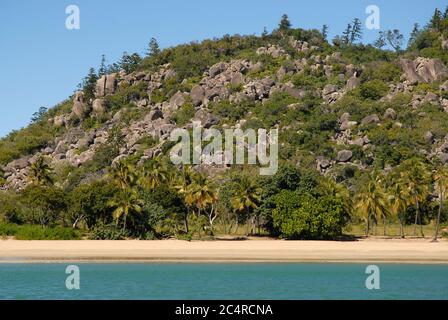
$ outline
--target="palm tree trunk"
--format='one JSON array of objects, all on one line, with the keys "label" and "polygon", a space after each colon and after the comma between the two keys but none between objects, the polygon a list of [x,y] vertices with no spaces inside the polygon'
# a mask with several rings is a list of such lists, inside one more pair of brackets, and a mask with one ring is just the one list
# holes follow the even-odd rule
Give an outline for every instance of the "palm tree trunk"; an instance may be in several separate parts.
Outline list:
[{"label": "palm tree trunk", "polygon": [[366,222],[366,230],[365,234],[366,238],[369,236],[370,226],[370,220],[368,216],[367,215]]},{"label": "palm tree trunk", "polygon": [[417,198],[415,198],[416,208],[415,219],[414,226],[413,235],[416,236],[416,228],[419,215],[419,203]]},{"label": "palm tree trunk", "polygon": [[184,226],[186,234],[190,233],[189,232],[188,219],[188,210],[187,212],[184,216]]},{"label": "palm tree trunk", "polygon": [[386,217],[383,217],[383,229],[384,227],[383,232],[383,236],[386,236]]},{"label": "palm tree trunk", "polygon": [[404,240],[405,236],[404,233],[403,220],[401,216],[399,217],[400,227],[400,234],[401,238],[403,238]]},{"label": "palm tree trunk", "polygon": [[437,241],[439,229],[441,213],[443,208],[443,194],[441,193],[439,193],[439,201],[440,203],[437,218],[436,223],[436,227],[434,236],[432,241],[435,242]]}]

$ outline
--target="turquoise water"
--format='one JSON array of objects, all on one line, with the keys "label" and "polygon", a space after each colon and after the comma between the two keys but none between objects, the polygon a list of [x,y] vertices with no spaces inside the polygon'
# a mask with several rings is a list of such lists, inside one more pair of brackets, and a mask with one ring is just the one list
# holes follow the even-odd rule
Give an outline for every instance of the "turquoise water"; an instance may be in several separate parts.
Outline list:
[{"label": "turquoise water", "polygon": [[80,290],[68,290],[65,284],[67,275],[65,271],[68,264],[0,264],[0,299],[225,299],[448,299],[448,265],[416,265],[380,264],[380,290],[366,290],[365,282],[368,275],[365,271],[367,265],[363,264],[142,264],[79,264],[80,272]]}]

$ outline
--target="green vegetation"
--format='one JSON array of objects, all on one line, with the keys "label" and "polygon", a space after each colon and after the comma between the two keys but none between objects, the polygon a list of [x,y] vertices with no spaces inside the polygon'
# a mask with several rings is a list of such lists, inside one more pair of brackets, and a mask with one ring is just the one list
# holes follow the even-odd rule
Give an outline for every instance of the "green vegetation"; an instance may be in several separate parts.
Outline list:
[{"label": "green vegetation", "polygon": [[[437,10],[426,28],[414,27],[407,49],[403,51],[403,35],[395,29],[381,32],[374,44],[362,44],[363,30],[359,19],[353,18],[341,35],[327,42],[328,25],[320,31],[294,28],[287,15],[283,15],[277,29],[270,33],[265,30],[261,37],[236,35],[160,49],[156,39],[150,39],[145,56],[124,53],[121,60],[108,66],[104,55],[97,72],[91,68],[79,87],[86,101],[93,100],[97,79],[112,72],[155,72],[168,63],[175,72],[168,78],[163,78],[152,92],[148,92],[148,82],[122,81],[115,93],[104,97],[106,111],[103,115],[82,119],[69,119],[62,125],[53,125],[54,118],[71,112],[72,104],[70,99],[50,109],[42,107],[33,115],[30,125],[0,140],[0,186],[8,180],[4,167],[13,160],[32,155],[49,146],[55,147],[55,139],[76,130],[93,131],[107,126],[108,140],[96,149],[94,157],[78,166],[66,164],[53,167],[50,156],[30,157],[31,164],[26,174],[29,184],[21,190],[0,191],[0,236],[21,239],[155,239],[172,237],[188,240],[227,234],[279,237],[289,239],[339,239],[348,233],[358,236],[378,235],[378,226],[383,227],[382,235],[407,236],[422,236],[435,229],[433,240],[437,240],[448,220],[446,205],[448,173],[446,167],[426,157],[435,147],[425,136],[430,130],[434,140],[441,142],[448,132],[448,113],[424,100],[417,109],[411,106],[415,94],[425,97],[429,93],[448,98],[448,94],[439,90],[441,82],[423,83],[414,86],[411,92],[405,90],[390,97],[390,88],[399,85],[402,72],[398,59],[402,57],[413,59],[418,56],[438,58],[448,64],[448,51],[442,49],[442,40],[448,38],[448,16]],[[255,82],[270,77],[283,89],[262,94],[267,99],[232,99],[248,90],[243,84],[226,84],[231,97],[208,103],[206,108],[220,120],[219,127],[233,127],[238,123],[243,128],[280,128],[279,169],[275,176],[261,177],[249,166],[235,166],[223,173],[208,175],[190,166],[174,166],[167,157],[172,142],[162,143],[148,135],[142,135],[136,143],[141,148],[128,157],[112,163],[120,154],[124,143],[123,130],[137,120],[144,118],[151,109],[147,104],[164,104],[177,92],[187,92],[201,82],[203,74],[216,62],[246,59],[259,66],[245,73],[246,80]],[[186,102],[166,118],[172,125],[187,126],[197,111],[189,97]],[[361,144],[345,143],[340,118],[345,113],[350,113],[350,120],[358,122],[351,132],[363,139]],[[345,95],[328,105],[321,91],[329,84]],[[282,48],[287,55],[256,54],[257,48],[272,46]],[[161,154],[153,159],[140,160],[143,152],[151,148],[161,149]],[[319,49],[297,50],[291,40],[305,41]],[[347,81],[356,72],[359,82],[354,90],[343,91]],[[315,168],[319,156],[329,161],[325,176]],[[340,150],[350,150],[350,163],[336,160]],[[367,116],[377,114],[380,123],[361,123]],[[78,156],[89,149],[85,145],[76,150]],[[384,116],[389,107],[394,109],[395,116]],[[280,67],[290,72],[276,78]],[[144,98],[145,104],[137,106]]]}]

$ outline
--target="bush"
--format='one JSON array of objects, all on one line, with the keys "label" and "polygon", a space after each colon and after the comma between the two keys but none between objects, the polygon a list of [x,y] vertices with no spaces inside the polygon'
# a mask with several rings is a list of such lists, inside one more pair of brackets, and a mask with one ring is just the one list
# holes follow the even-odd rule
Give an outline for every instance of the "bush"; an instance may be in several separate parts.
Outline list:
[{"label": "bush", "polygon": [[335,198],[327,196],[315,197],[308,193],[301,194],[297,191],[283,190],[276,196],[276,207],[272,212],[274,228],[278,229],[280,235],[286,238],[293,239],[333,239],[342,234],[342,229],[345,225],[347,221],[342,202]]},{"label": "bush", "polygon": [[359,93],[362,98],[367,99],[377,100],[384,96],[388,91],[388,86],[383,81],[375,79],[364,83],[359,87]]},{"label": "bush", "polygon": [[89,237],[90,240],[123,240],[127,238],[129,236],[127,232],[121,228],[118,227],[114,224],[98,224],[93,230]]},{"label": "bush", "polygon": [[75,240],[81,238],[79,232],[71,228],[60,227],[44,228],[40,226],[36,225],[27,225],[5,224],[0,224],[0,237],[7,237],[11,236],[18,240]]}]

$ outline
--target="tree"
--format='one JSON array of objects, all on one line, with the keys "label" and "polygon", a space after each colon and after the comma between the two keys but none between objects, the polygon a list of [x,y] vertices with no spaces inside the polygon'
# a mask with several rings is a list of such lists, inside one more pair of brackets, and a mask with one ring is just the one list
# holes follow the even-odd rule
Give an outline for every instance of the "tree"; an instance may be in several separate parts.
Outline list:
[{"label": "tree", "polygon": [[438,194],[439,204],[438,212],[436,222],[436,226],[434,236],[432,241],[435,242],[437,241],[439,231],[441,214],[443,210],[443,206],[445,198],[446,198],[446,194],[448,187],[448,168],[446,167],[440,167],[436,172],[434,176],[435,184],[435,188]]},{"label": "tree", "polygon": [[403,36],[398,29],[393,29],[395,30],[388,30],[387,33],[386,37],[387,41],[392,48],[397,52],[399,52],[401,49],[403,42],[404,37]]},{"label": "tree", "polygon": [[421,33],[421,31],[419,29],[419,24],[417,23],[415,23],[412,30],[410,34],[410,37],[408,43],[408,48],[412,46]]},{"label": "tree", "polygon": [[[237,182],[236,189],[232,198],[232,207],[238,212],[247,214],[245,215],[251,218],[251,234],[255,234],[255,217],[253,214],[254,210],[257,209],[259,204],[261,200],[261,190],[255,182],[247,176],[243,174]],[[258,229],[259,227],[259,220],[258,222]]]},{"label": "tree", "polygon": [[123,217],[123,230],[126,230],[127,220],[128,216],[133,214],[142,212],[142,202],[135,190],[128,188],[124,188],[115,194],[114,198],[108,201],[108,205],[113,208],[115,208],[113,212],[113,216],[116,221],[117,227],[121,217]]},{"label": "tree", "polygon": [[348,45],[350,42],[352,31],[352,25],[349,23],[343,33],[341,39],[343,44]]},{"label": "tree", "polygon": [[265,28],[264,26],[263,31],[261,34],[262,39],[266,39],[268,35],[268,32],[266,26]]},{"label": "tree", "polygon": [[150,41],[148,46],[147,55],[147,56],[152,57],[159,55],[161,52],[159,45],[156,39],[153,36]]},{"label": "tree", "polygon": [[102,76],[107,74],[108,70],[107,69],[106,58],[104,54],[103,54],[101,58],[100,67],[99,65],[98,72],[98,77],[102,77]]},{"label": "tree", "polygon": [[432,28],[438,31],[442,30],[441,29],[441,23],[443,18],[442,14],[440,10],[436,8],[432,17],[429,23],[430,28]]},{"label": "tree", "polygon": [[400,234],[401,238],[405,238],[404,231],[404,213],[409,203],[409,196],[405,187],[400,180],[395,180],[395,179],[391,181],[391,184],[388,190],[390,205],[390,210],[391,214],[397,217],[399,221],[400,225]]},{"label": "tree", "polygon": [[122,161],[119,161],[110,169],[109,176],[112,180],[119,188],[123,190],[129,188],[130,188],[134,185],[136,178],[135,172],[134,168],[130,165]]},{"label": "tree", "polygon": [[283,14],[279,23],[278,29],[282,32],[286,32],[290,30],[292,25],[289,19],[287,14]]},{"label": "tree", "polygon": [[147,165],[143,166],[139,181],[139,183],[150,191],[161,185],[163,183],[168,180],[168,171],[165,165],[161,163],[160,159],[158,157],[157,159],[150,161]]},{"label": "tree", "polygon": [[322,27],[322,28],[321,32],[324,40],[327,40],[328,34],[328,25],[324,24]]},{"label": "tree", "polygon": [[31,122],[35,123],[43,119],[45,116],[48,110],[47,108],[42,106],[43,107],[40,107],[38,111],[34,113],[33,114],[32,119],[31,117]]},{"label": "tree", "polygon": [[328,178],[321,178],[320,185],[322,192],[322,194],[326,196],[333,197],[339,200],[343,203],[345,212],[349,215],[351,215],[353,207],[353,203],[352,203],[349,190],[342,184],[336,182],[332,179]]},{"label": "tree", "polygon": [[138,53],[134,53],[130,55],[126,52],[124,52],[120,61],[118,65],[120,70],[124,70],[127,74],[131,73],[136,70],[138,66],[142,59],[141,58]]},{"label": "tree", "polygon": [[385,45],[386,47],[386,35],[384,31],[380,31],[378,35],[378,37],[373,44],[373,46],[381,50]]},{"label": "tree", "polygon": [[362,24],[359,18],[355,18],[352,23],[352,27],[350,35],[350,44],[352,44],[357,41],[361,39],[362,39]]},{"label": "tree", "polygon": [[88,75],[83,79],[82,88],[84,95],[85,100],[88,101],[93,98],[94,98],[95,95],[96,85],[98,78],[97,73],[96,73],[94,68],[90,68],[89,71]]},{"label": "tree", "polygon": [[38,185],[45,186],[47,186],[53,184],[53,180],[51,176],[52,175],[52,171],[51,167],[47,164],[44,157],[43,156],[39,156],[34,163],[31,164],[30,169],[30,173],[29,177],[33,184],[34,183]]},{"label": "tree", "polygon": [[369,180],[363,187],[360,192],[356,195],[355,202],[355,209],[365,218],[366,222],[366,231],[365,235],[368,237],[370,229],[370,221],[371,217],[375,222],[380,218],[383,218],[385,222],[388,211],[387,207],[388,208],[386,196],[385,192],[382,186],[382,177],[376,173],[372,173]]},{"label": "tree", "polygon": [[189,231],[188,218],[189,212],[193,204],[193,203],[189,201],[192,198],[187,198],[190,184],[192,184],[196,174],[191,168],[190,166],[183,166],[179,174],[171,175],[170,184],[170,188],[175,190],[183,199],[187,209],[187,211],[184,216],[184,222],[185,232],[188,233]]},{"label": "tree", "polygon": [[[198,222],[202,212],[206,212],[209,218],[209,221],[212,232],[213,232],[213,223],[216,217],[217,212],[215,210],[214,206],[217,200],[217,189],[205,176],[201,174],[195,175],[191,184],[187,186],[186,195],[186,200],[190,205],[194,205],[197,209],[197,215],[196,217]],[[207,208],[210,210],[207,213]]]},{"label": "tree", "polygon": [[415,216],[414,229],[413,234],[416,235],[416,231],[417,223],[420,223],[421,234],[424,238],[421,215],[420,214],[420,206],[421,202],[425,200],[429,193],[429,175],[426,167],[424,163],[417,159],[413,158],[405,161],[401,166],[401,177],[406,187],[406,191],[410,198],[411,203],[415,206]]}]

